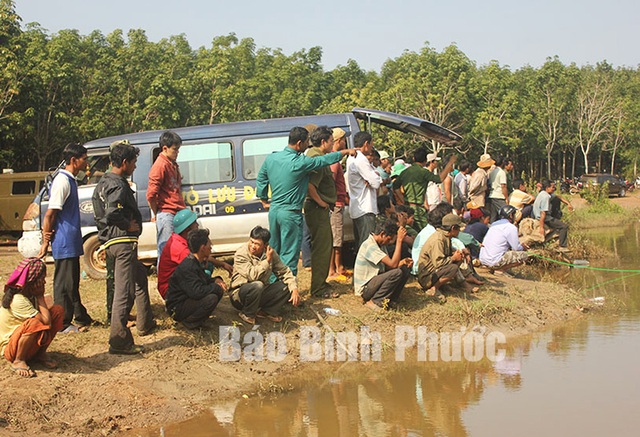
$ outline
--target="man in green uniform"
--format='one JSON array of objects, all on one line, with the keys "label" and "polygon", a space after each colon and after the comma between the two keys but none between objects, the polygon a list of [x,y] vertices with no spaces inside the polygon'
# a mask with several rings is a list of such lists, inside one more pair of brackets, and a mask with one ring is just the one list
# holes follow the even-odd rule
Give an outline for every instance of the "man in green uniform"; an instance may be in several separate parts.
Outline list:
[{"label": "man in green uniform", "polygon": [[[283,151],[273,153],[267,157],[259,171],[256,182],[256,195],[261,201],[264,207],[269,210],[269,225],[271,233],[270,246],[279,254],[281,259],[290,269],[296,275],[302,237],[302,208],[309,184],[309,172],[339,161],[345,154],[355,155],[355,150],[349,149],[312,158],[304,155],[309,143],[309,133],[305,128],[295,127],[290,131],[288,145]],[[272,193],[271,202],[268,201],[269,185]]]},{"label": "man in green uniform", "polygon": [[[332,171],[329,167],[323,167],[310,173],[307,198],[304,205],[305,219],[311,235],[311,259],[312,275],[310,292],[312,296],[334,297],[326,280],[328,275],[332,248],[332,233],[330,219],[330,211],[336,203],[337,197],[336,186]],[[321,157],[333,150],[333,131],[326,126],[320,126],[313,131],[310,137],[312,147],[307,153],[307,157]]]},{"label": "man in green uniform", "polygon": [[449,161],[440,175],[436,175],[424,167],[440,159],[434,154],[427,154],[427,151],[423,146],[414,151],[414,163],[400,174],[394,181],[393,186],[395,197],[400,204],[406,204],[414,209],[415,213],[414,218],[414,227],[419,233],[428,223],[427,214],[429,207],[426,198],[426,189],[429,182],[440,183],[442,179],[451,171],[455,162],[455,154]]}]

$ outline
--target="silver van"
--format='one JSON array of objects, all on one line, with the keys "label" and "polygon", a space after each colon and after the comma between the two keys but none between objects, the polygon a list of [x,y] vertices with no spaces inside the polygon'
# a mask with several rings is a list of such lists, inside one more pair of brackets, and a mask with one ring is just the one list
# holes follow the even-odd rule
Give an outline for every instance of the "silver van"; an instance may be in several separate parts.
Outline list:
[{"label": "silver van", "polygon": [[[186,205],[198,214],[200,225],[210,230],[213,252],[220,255],[231,254],[247,240],[250,230],[257,225],[268,226],[267,212],[255,195],[255,182],[257,174],[266,156],[287,146],[289,132],[293,127],[311,124],[339,127],[352,134],[361,130],[360,120],[368,130],[373,122],[390,128],[447,144],[454,143],[462,138],[455,133],[430,122],[413,117],[375,110],[356,108],[350,113],[331,114],[250,121],[172,129],[184,139],[178,159],[183,179],[182,192]],[[93,189],[109,166],[109,146],[113,141],[125,139],[141,150],[131,182],[143,219],[143,232],[139,239],[139,258],[152,264],[157,255],[155,223],[150,221],[151,215],[146,196],[149,169],[160,152],[158,141],[162,131],[148,131],[94,140],[85,144],[89,157],[88,171],[79,175],[79,193],[84,250],[84,271],[93,278],[103,278],[105,274],[105,260],[98,241],[91,200]],[[24,256],[32,255],[34,250],[40,247],[42,219],[47,208],[48,195],[46,186],[35,199],[37,205],[30,208],[31,214],[23,224],[24,232],[18,246]],[[344,239],[353,241],[353,236],[348,227]]]}]

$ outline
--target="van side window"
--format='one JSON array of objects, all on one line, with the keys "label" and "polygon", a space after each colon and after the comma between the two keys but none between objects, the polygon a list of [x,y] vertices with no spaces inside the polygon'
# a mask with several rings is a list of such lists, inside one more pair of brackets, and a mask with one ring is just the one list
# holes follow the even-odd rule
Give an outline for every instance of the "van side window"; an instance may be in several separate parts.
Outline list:
[{"label": "van side window", "polygon": [[96,155],[92,155],[88,157],[88,172],[85,177],[82,177],[82,171],[77,178],[79,185],[92,184],[97,184],[101,178],[110,168],[110,155],[108,154]]},{"label": "van side window", "polygon": [[232,144],[227,142],[222,143],[184,144],[180,147],[180,151],[177,159],[183,179],[182,185],[193,185],[205,183],[232,181],[234,178],[234,174],[232,154]]},{"label": "van side window", "polygon": [[247,140],[243,142],[243,174],[245,179],[249,180],[256,179],[260,168],[268,155],[275,151],[283,150],[288,145],[288,136],[284,136],[282,137],[278,137],[255,139]]},{"label": "van side window", "polygon": [[12,184],[12,195],[31,195],[35,194],[36,181],[14,181]]}]

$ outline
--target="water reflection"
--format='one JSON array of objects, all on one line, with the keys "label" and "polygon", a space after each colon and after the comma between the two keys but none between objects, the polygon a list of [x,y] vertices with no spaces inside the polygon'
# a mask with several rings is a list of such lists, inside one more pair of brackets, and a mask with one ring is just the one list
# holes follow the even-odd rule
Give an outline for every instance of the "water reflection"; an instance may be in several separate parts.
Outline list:
[{"label": "water reflection", "polygon": [[[619,314],[614,317],[593,315],[569,322],[508,345],[506,359],[498,363],[483,362],[389,363],[351,364],[338,368],[329,376],[310,375],[308,380],[293,384],[301,388],[272,398],[239,399],[214,405],[209,414],[164,428],[163,435],[266,437],[295,436],[373,436],[562,435],[637,435],[640,419],[636,412],[640,394],[640,380],[636,377],[640,363],[640,352],[637,347],[640,337],[640,276],[576,268],[569,275],[569,280],[593,297],[605,296],[607,304],[619,302]],[[615,253],[617,258],[601,266],[637,270],[640,233],[637,225],[630,228],[592,236]]]}]

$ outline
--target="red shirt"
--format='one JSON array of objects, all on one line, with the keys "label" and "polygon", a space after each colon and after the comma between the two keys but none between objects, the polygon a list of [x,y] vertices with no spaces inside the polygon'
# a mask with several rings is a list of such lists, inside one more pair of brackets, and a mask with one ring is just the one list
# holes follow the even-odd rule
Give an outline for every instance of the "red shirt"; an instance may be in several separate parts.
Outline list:
[{"label": "red shirt", "polygon": [[336,188],[337,199],[336,202],[336,206],[346,206],[347,196],[344,174],[341,163],[338,162],[331,165],[330,167],[334,177]]},{"label": "red shirt", "polygon": [[176,268],[190,253],[186,239],[179,235],[180,234],[173,233],[164,247],[161,256],[157,274],[158,280],[157,286],[159,292],[163,299],[165,299],[169,284],[169,280]]},{"label": "red shirt", "polygon": [[148,187],[146,196],[148,201],[155,199],[157,203],[157,212],[168,212],[174,214],[186,207],[184,200],[181,193],[181,185],[182,177],[180,173],[178,164],[172,161],[167,157],[161,153],[152,166],[150,170]]}]

